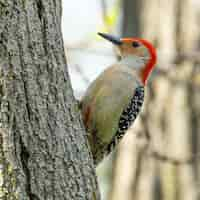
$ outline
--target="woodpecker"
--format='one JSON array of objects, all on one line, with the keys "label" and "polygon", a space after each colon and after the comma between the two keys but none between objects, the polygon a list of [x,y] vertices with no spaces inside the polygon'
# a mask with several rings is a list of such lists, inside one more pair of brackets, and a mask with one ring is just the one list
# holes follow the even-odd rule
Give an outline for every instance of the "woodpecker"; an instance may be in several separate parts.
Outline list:
[{"label": "woodpecker", "polygon": [[148,78],[156,62],[156,51],[152,44],[145,39],[137,38],[118,38],[108,34],[102,33],[98,33],[100,36],[116,45],[119,51],[121,59],[115,64],[109,67],[96,78],[91,84],[87,90],[80,103],[84,125],[85,125],[95,165],[96,165],[106,156],[112,151],[122,138],[127,130],[137,117],[141,109],[144,99],[144,89]]}]

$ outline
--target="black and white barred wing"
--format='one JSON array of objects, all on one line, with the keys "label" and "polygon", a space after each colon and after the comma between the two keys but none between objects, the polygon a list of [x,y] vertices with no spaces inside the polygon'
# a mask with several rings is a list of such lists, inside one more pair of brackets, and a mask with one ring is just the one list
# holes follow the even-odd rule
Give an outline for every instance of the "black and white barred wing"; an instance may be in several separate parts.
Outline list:
[{"label": "black and white barred wing", "polygon": [[123,111],[120,117],[118,125],[118,129],[115,135],[112,139],[110,143],[108,144],[106,152],[106,155],[110,153],[112,151],[122,138],[126,132],[130,127],[133,123],[137,117],[140,111],[143,104],[144,98],[144,87],[142,86],[138,86],[135,90],[133,97],[132,97],[130,102],[126,108]]}]

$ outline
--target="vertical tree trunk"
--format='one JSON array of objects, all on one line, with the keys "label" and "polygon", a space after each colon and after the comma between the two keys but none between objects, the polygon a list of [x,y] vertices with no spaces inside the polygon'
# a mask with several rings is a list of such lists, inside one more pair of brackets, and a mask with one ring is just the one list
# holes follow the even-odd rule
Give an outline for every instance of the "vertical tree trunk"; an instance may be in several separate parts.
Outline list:
[{"label": "vertical tree trunk", "polygon": [[72,200],[99,199],[95,174],[91,157],[89,153],[86,135],[81,122],[79,111],[74,99],[71,86],[69,81],[61,31],[61,1],[57,0],[2,0],[0,3],[0,174],[0,199],[41,200],[51,199],[58,200]]},{"label": "vertical tree trunk", "polygon": [[122,2],[123,10],[123,16],[122,33],[123,37],[131,37],[134,32],[134,36],[137,37],[141,34],[141,29],[140,22],[141,2],[139,1],[129,0],[125,0]]}]

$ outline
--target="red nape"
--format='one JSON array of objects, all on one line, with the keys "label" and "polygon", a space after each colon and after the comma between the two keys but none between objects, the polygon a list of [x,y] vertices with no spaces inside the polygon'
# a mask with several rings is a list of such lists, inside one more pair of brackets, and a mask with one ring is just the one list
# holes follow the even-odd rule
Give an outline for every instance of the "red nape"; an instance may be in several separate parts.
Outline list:
[{"label": "red nape", "polygon": [[142,39],[138,39],[142,44],[148,48],[149,52],[151,57],[149,61],[146,65],[142,73],[142,81],[145,86],[148,77],[150,73],[153,69],[155,66],[156,61],[157,59],[156,50],[152,44],[146,40]]}]

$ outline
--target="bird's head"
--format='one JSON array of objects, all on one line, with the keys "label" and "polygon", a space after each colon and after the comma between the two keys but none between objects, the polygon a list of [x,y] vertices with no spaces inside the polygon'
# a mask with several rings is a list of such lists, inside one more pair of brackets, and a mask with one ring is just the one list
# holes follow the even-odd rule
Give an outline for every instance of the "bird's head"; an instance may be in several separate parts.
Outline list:
[{"label": "bird's head", "polygon": [[114,44],[116,45],[119,50],[121,58],[125,60],[130,63],[132,59],[133,62],[135,58],[136,59],[140,61],[140,59],[143,63],[142,65],[138,65],[137,68],[139,68],[142,81],[145,86],[146,82],[146,81],[151,72],[155,65],[156,61],[156,50],[152,44],[146,40],[145,39],[137,38],[118,38],[108,34],[102,33],[98,33],[100,36],[110,41]]}]

